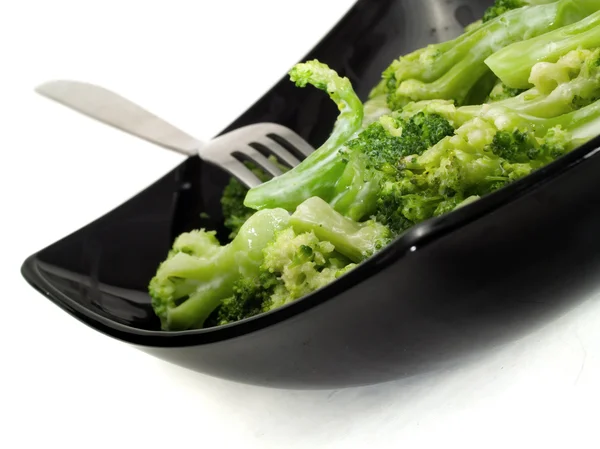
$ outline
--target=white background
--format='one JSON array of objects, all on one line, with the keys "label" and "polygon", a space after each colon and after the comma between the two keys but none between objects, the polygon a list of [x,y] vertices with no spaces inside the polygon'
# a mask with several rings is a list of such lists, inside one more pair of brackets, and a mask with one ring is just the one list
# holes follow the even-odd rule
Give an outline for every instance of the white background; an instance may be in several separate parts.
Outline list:
[{"label": "white background", "polygon": [[207,377],[166,364],[94,332],[65,314],[26,284],[18,272],[24,257],[105,213],[139,191],[179,163],[184,158],[101,125],[32,93],[35,85],[51,78],[72,78],[101,84],[121,93],[201,139],[208,139],[250,105],[316,43],[353,2],[349,0],[304,0],[300,2],[258,0],[212,1],[14,1],[0,1],[0,94],[1,170],[1,301],[0,438],[2,447],[127,448],[233,447],[238,448],[409,448],[457,446],[465,448],[528,447],[600,447],[599,415],[600,383],[600,301],[595,297],[555,321],[494,352],[483,354],[475,364],[392,384],[338,391],[302,392],[256,388]]}]

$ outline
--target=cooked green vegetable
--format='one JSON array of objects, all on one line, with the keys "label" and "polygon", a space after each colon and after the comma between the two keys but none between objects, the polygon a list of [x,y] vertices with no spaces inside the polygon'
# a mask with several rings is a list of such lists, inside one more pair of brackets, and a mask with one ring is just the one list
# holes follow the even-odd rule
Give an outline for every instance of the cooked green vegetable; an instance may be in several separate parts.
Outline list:
[{"label": "cooked green vegetable", "polygon": [[[381,191],[386,182],[395,181],[399,175],[401,157],[421,153],[445,137],[454,134],[454,129],[448,120],[436,114],[417,113],[406,120],[390,115],[383,116],[356,137],[347,142],[342,154],[346,162],[346,169],[336,184],[336,195],[331,201],[332,206],[337,210],[353,220],[362,220],[374,215],[381,219],[382,215],[381,208],[387,209],[387,205],[381,203]],[[397,226],[388,220],[382,220],[391,230],[398,231]]]},{"label": "cooked green vegetable", "polygon": [[[453,40],[430,45],[395,60],[384,72],[382,81],[370,94],[371,99],[385,94],[390,108],[394,110],[400,109],[409,102],[433,99],[453,100],[457,104],[462,104],[478,81],[489,74],[490,69],[486,63],[486,58],[490,58],[503,47],[538,36],[585,18],[589,14],[596,11],[600,5],[600,0],[560,0],[555,2],[510,10]],[[495,74],[504,80],[492,66]],[[518,87],[509,83],[505,83],[510,87]]]},{"label": "cooked green vegetable", "polygon": [[[249,189],[235,178],[231,178],[224,190],[221,199],[221,205],[224,218],[224,225],[231,230],[229,237],[231,239],[235,238],[241,227],[256,211],[245,206],[244,201]],[[243,163],[263,182],[267,181],[272,177],[261,168],[247,161]],[[289,168],[278,161],[273,155],[267,158],[284,172],[288,171]]]},{"label": "cooked green vegetable", "polygon": [[388,228],[374,221],[357,223],[341,215],[322,199],[313,196],[301,204],[292,215],[282,209],[271,209],[256,212],[243,224],[234,240],[222,247],[213,233],[202,230],[185,233],[177,238],[167,258],[159,267],[156,275],[150,283],[150,293],[153,299],[153,307],[160,318],[163,329],[178,330],[202,327],[207,319],[220,306],[217,312],[219,323],[231,322],[234,316],[252,316],[290,302],[323,286],[351,269],[389,243],[390,235]]},{"label": "cooked green vegetable", "polygon": [[182,330],[229,324],[277,309],[319,290],[352,270],[416,224],[467,205],[547,165],[600,133],[600,0],[497,0],[481,19],[469,26],[459,38],[421,48],[392,62],[363,105],[348,79],[317,60],[298,64],[290,72],[290,79],[302,88],[309,84],[326,92],[341,110],[329,138],[300,165],[272,179],[255,167],[251,167],[264,183],[248,191],[234,179],[227,185],[221,200],[225,224],[231,231],[231,242],[222,246],[211,231],[199,230],[180,235],[149,285],[152,304],[164,330]]},{"label": "cooked green vegetable", "polygon": [[507,12],[508,11],[526,6],[538,5],[556,2],[558,0],[496,0],[493,6],[489,7],[485,12],[482,19],[483,23],[487,22]]},{"label": "cooked green vegetable", "polygon": [[289,221],[289,215],[284,209],[274,209],[258,212],[248,219],[232,242],[222,247],[213,233],[202,230],[183,234],[177,238],[165,261],[161,263],[149,286],[150,294],[153,300],[152,304],[156,313],[160,318],[163,329],[178,330],[202,327],[206,319],[219,305],[223,299],[232,295],[235,282],[242,276],[251,278],[259,275],[263,257],[263,250],[273,239],[277,232],[287,226]]},{"label": "cooked green vegetable", "polygon": [[486,99],[488,103],[493,102],[499,101],[514,97],[522,93],[525,90],[523,89],[510,88],[503,83],[499,80],[498,80],[488,95]]},{"label": "cooked green vegetable", "polygon": [[[522,89],[532,87],[530,79],[532,67],[541,62],[555,62],[567,53],[574,50],[600,47],[600,10],[583,19],[528,40],[514,43],[492,54],[484,62],[507,87]],[[584,9],[583,4],[591,2],[582,0],[580,7]],[[596,8],[600,7],[600,1],[592,3],[597,3]]]},{"label": "cooked green vegetable", "polygon": [[335,181],[344,170],[344,164],[338,156],[342,145],[361,127],[363,118],[363,105],[355,93],[349,80],[341,77],[326,65],[315,60],[297,65],[290,71],[290,79],[301,87],[311,84],[320,89],[326,91],[339,108],[340,114],[327,141],[300,164],[288,172],[250,190],[244,202],[245,206],[255,209],[279,207],[292,211],[303,201],[313,196],[317,196],[329,200],[334,194]]}]

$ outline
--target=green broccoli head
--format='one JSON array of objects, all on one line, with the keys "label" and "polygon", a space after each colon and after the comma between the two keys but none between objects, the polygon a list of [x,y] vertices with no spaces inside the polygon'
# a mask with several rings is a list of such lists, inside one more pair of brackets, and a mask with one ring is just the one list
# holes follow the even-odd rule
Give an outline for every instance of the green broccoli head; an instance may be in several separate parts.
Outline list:
[{"label": "green broccoli head", "polygon": [[512,132],[506,131],[498,131],[495,135],[493,140],[489,147],[494,154],[512,163],[517,162],[527,162],[538,157],[538,147],[534,136],[530,133],[516,129]]},{"label": "green broccoli head", "polygon": [[357,266],[335,250],[335,246],[330,242],[319,239],[313,231],[297,232],[291,226],[278,232],[274,239],[263,251],[264,261],[260,268],[260,274],[255,277],[241,277],[233,286],[233,295],[222,302],[217,311],[215,324],[222,325],[234,322],[270,311],[301,298],[327,285]]},{"label": "green broccoli head", "polygon": [[[207,326],[222,325],[257,315],[289,303],[329,284],[384,247],[389,243],[391,236],[388,228],[372,220],[361,223],[355,222],[341,215],[322,199],[314,197],[302,203],[291,216],[279,217],[277,229],[273,227],[267,232],[261,229],[258,241],[252,233],[270,223],[261,223],[254,214],[244,225],[232,243],[222,248],[214,241],[214,254],[225,252],[228,256],[220,267],[226,277],[226,283],[209,271],[215,266],[215,259],[210,257],[203,273],[191,271],[188,276],[191,294],[197,292],[204,275],[212,292],[217,286],[222,287],[217,299],[202,309],[202,314],[195,317]],[[177,304],[170,304],[166,311],[170,329],[179,328],[185,323],[179,318]],[[186,280],[176,277],[172,282],[181,283]],[[270,214],[269,209],[256,214]],[[207,242],[212,242],[212,234]]]},{"label": "green broccoli head", "polygon": [[454,129],[448,120],[436,114],[427,114],[423,112],[419,112],[407,120],[389,115],[383,116],[356,137],[345,144],[351,152],[359,152],[365,155],[370,165],[377,170],[395,175],[401,157],[413,154],[420,154],[443,138],[454,133]]},{"label": "green broccoli head", "polygon": [[233,295],[223,300],[217,311],[216,321],[215,325],[222,325],[239,321],[243,319],[255,316],[270,310],[272,302],[271,299],[275,289],[280,283],[276,275],[266,271],[263,271],[255,278],[242,277],[235,282],[233,286]]},{"label": "green broccoli head", "polygon": [[355,267],[356,265],[336,251],[335,245],[328,241],[319,239],[313,231],[297,232],[292,228],[288,228],[279,232],[275,240],[264,251],[265,260],[262,269],[278,279],[270,298],[264,304],[264,308],[271,310],[298,299],[329,284]]},{"label": "green broccoli head", "polygon": [[384,184],[377,202],[376,220],[381,223],[387,226],[394,235],[399,235],[417,223],[431,217],[433,212],[442,198],[433,191],[428,189],[423,177],[418,176],[408,170],[403,173],[402,179],[395,181],[389,181]]},{"label": "green broccoli head", "polygon": [[422,153],[406,156],[400,161],[403,168],[399,173],[398,179],[385,182],[378,198],[376,218],[396,235],[424,220],[450,212],[527,175],[563,154],[567,151],[567,143],[573,139],[559,125],[537,136],[533,128],[520,115],[501,109],[471,119],[455,130],[454,135],[445,137]]},{"label": "green broccoli head", "polygon": [[377,213],[376,208],[382,185],[389,180],[394,180],[398,177],[400,161],[404,156],[421,153],[445,137],[453,134],[454,129],[448,120],[439,115],[420,111],[405,118],[398,114],[381,116],[376,122],[371,124],[355,138],[346,143],[346,149],[341,152],[346,161],[346,168],[336,185],[336,195],[331,202],[335,210],[352,219],[358,221]]}]

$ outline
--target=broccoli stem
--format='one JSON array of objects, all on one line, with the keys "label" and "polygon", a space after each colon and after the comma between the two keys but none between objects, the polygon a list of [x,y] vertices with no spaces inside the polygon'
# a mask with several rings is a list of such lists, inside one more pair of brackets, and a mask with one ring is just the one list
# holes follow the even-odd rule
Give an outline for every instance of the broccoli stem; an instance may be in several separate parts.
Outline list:
[{"label": "broccoli stem", "polygon": [[326,65],[316,61],[310,61],[295,66],[290,72],[290,79],[301,87],[311,84],[320,89],[326,91],[339,108],[340,112],[332,133],[323,145],[314,152],[299,165],[285,173],[249,190],[244,202],[245,206],[255,209],[261,209],[278,207],[292,211],[305,200],[313,196],[329,199],[333,196],[336,182],[346,165],[338,153],[343,144],[361,128],[363,117],[363,105],[354,91],[348,78],[340,76]]},{"label": "broccoli stem", "polygon": [[312,232],[321,240],[331,242],[339,253],[345,256],[353,262],[359,262],[373,254],[384,245],[389,237],[389,230],[381,224],[371,221],[363,223],[358,223],[345,217],[336,211],[326,202],[318,197],[312,197],[301,204],[291,216],[290,223],[297,233]]},{"label": "broccoli stem", "polygon": [[[538,89],[534,88],[526,91],[514,97],[499,101],[494,103],[494,105],[500,105],[519,112],[541,118],[550,118],[569,113],[580,106],[574,101],[579,98],[582,103],[591,102],[600,96],[600,83],[598,79],[599,73],[594,73],[589,77],[581,76],[565,83],[559,84],[550,94],[545,94]],[[464,108],[459,108],[461,113],[467,113],[470,109],[466,107]],[[469,108],[475,112],[478,108]]]},{"label": "broccoli stem", "polygon": [[580,109],[554,117],[548,118],[537,117],[525,114],[502,107],[493,106],[488,109],[481,109],[478,116],[486,120],[493,122],[496,127],[501,130],[531,130],[536,137],[543,137],[553,128],[559,127],[564,131],[570,133],[574,140],[566,146],[571,149],[592,138],[600,134],[600,99]]},{"label": "broccoli stem", "polygon": [[[514,43],[498,51],[487,58],[484,62],[504,84],[512,88],[522,89],[531,87],[530,76],[532,67],[539,62],[555,62],[562,56],[572,50],[594,48],[600,46],[600,10],[576,22],[554,30],[542,35],[523,41]],[[585,7],[595,3],[596,10],[600,9],[600,1],[586,0],[579,5],[582,11],[590,12]]]},{"label": "broccoli stem", "polygon": [[559,126],[565,131],[569,132],[573,139],[569,144],[567,148],[572,149],[600,134],[600,99],[580,109],[564,115],[548,119],[531,119],[538,135],[550,129]]},{"label": "broccoli stem", "polygon": [[[579,6],[577,0],[561,0],[557,2],[513,10],[505,13],[500,17],[490,21],[452,41],[439,46],[431,46],[427,48],[431,55],[429,59],[410,61],[402,58],[385,71],[395,79],[394,104],[401,105],[400,97],[414,101],[432,99],[453,99],[462,104],[473,87],[489,70],[484,61],[496,51],[507,45],[542,34],[566,24],[571,23],[584,17],[591,9]],[[593,0],[584,0],[587,4]]]},{"label": "broccoli stem", "polygon": [[376,200],[381,187],[382,174],[379,171],[368,169],[369,163],[367,159],[361,155],[357,154],[350,155],[345,169],[339,177],[336,187],[336,194],[330,201],[330,205],[337,211],[352,220],[359,221],[374,213],[376,206]]}]

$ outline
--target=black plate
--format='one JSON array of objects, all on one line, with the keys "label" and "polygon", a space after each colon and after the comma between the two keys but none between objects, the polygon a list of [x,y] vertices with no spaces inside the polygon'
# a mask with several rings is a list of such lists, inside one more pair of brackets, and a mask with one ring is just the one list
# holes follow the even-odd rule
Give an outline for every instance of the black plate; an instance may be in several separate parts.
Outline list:
[{"label": "black plate", "polygon": [[[386,381],[431,370],[513,337],[576,303],[598,269],[600,214],[600,158],[595,154],[600,141],[596,139],[532,175],[451,214],[418,225],[377,256],[328,287],[277,311],[224,327],[196,331],[162,332],[150,305],[147,284],[175,238],[181,232],[200,227],[218,229],[221,237],[226,234],[221,225],[219,198],[227,176],[196,158],[190,158],[137,196],[87,226],[29,257],[21,269],[27,281],[65,311],[99,331],[161,358],[206,373],[243,382],[282,387],[306,388],[337,387]],[[481,15],[491,1],[459,0],[360,0],[311,53],[301,60],[317,58],[349,77],[363,100],[393,58],[427,44],[459,35],[465,25]],[[327,97],[315,89],[298,89],[286,77],[224,131],[255,122],[270,121],[289,126],[315,146],[326,139],[338,112]],[[210,212],[211,219],[199,218],[202,211]]]}]

